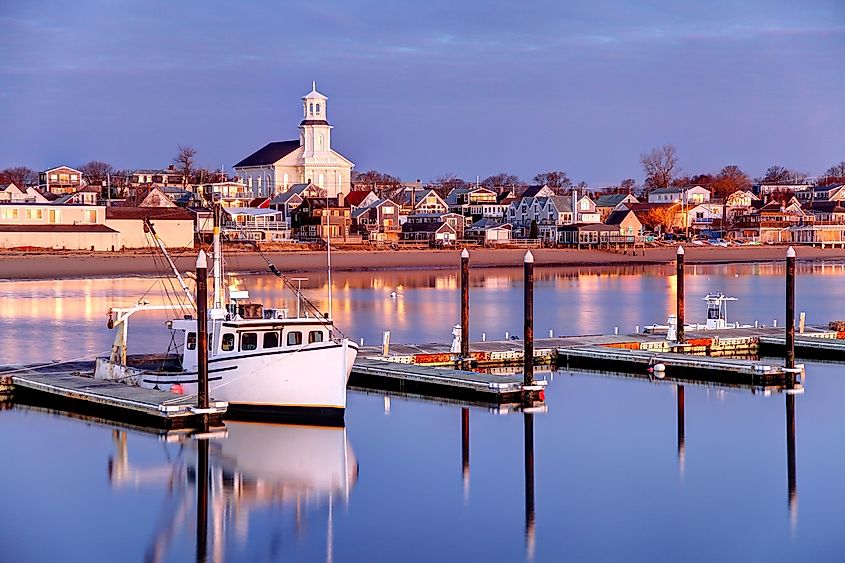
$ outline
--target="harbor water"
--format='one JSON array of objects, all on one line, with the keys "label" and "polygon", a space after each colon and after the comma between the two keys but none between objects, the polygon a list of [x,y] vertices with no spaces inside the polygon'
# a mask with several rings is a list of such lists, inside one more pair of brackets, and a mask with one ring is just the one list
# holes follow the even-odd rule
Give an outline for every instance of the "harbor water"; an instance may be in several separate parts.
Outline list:
[{"label": "harbor water", "polygon": [[[200,441],[50,411],[36,405],[0,403],[0,437],[4,483],[0,531],[3,561],[183,561],[206,557],[210,561],[307,561],[814,560],[840,560],[845,549],[840,508],[845,502],[845,410],[837,402],[845,390],[845,364],[807,362],[804,394],[793,395],[702,385],[684,385],[605,374],[562,371],[548,374],[547,412],[531,414],[350,390],[344,429],[227,421],[227,430],[207,442],[210,477],[207,528],[198,524],[196,481],[205,459]],[[106,326],[108,308],[138,302],[167,303],[162,281],[151,278],[0,282],[1,365],[89,358],[107,353],[114,335]],[[648,324],[663,324],[674,309],[673,266],[536,269],[535,330],[537,335],[626,333]],[[353,340],[380,345],[383,331],[391,330],[391,342],[447,342],[459,317],[459,272],[455,270],[333,273],[333,316],[338,327]],[[705,322],[704,295],[717,290],[740,299],[729,306],[729,321],[782,326],[784,319],[783,264],[687,266],[687,322]],[[471,339],[522,336],[522,269],[474,269],[471,281]],[[808,325],[845,318],[845,263],[798,264],[796,310],[806,312]],[[142,313],[130,323],[130,353],[164,352],[170,344],[163,313]],[[295,300],[272,275],[231,276],[230,282],[267,306],[295,308]],[[302,292],[320,309],[326,310],[326,276],[307,273]]]}]

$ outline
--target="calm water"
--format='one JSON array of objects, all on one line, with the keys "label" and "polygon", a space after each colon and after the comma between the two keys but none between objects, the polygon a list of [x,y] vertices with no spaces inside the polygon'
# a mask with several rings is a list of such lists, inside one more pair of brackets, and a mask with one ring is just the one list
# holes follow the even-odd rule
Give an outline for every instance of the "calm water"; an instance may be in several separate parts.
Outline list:
[{"label": "calm water", "polygon": [[[805,394],[795,397],[794,472],[788,472],[786,396],[686,385],[681,413],[675,385],[580,373],[556,372],[547,392],[548,413],[533,415],[533,492],[526,489],[525,416],[372,394],[350,392],[345,430],[229,422],[226,435],[210,441],[211,487],[207,533],[197,536],[195,484],[200,445],[195,440],[151,434],[16,405],[0,412],[0,451],[3,457],[3,502],[0,506],[2,561],[183,561],[195,559],[198,542],[213,561],[644,560],[842,560],[844,551],[845,466],[845,374],[839,364],[808,363]],[[132,278],[0,283],[1,363],[80,358],[107,351],[113,337],[105,323],[108,306],[133,304],[144,292],[151,303],[162,302],[160,285],[153,279]],[[634,326],[664,321],[673,308],[672,268],[537,271],[537,333],[578,334],[633,330]],[[447,341],[458,317],[457,280],[454,272],[335,273],[334,317],[348,335],[374,345],[388,329],[394,342]],[[705,320],[696,298],[716,289],[741,298],[729,312],[733,320],[783,323],[783,269],[776,265],[689,267],[687,320]],[[471,295],[473,339],[521,333],[521,273],[514,270],[475,270]],[[845,264],[799,266],[797,305],[813,324],[845,318]],[[165,319],[158,313],[132,319],[133,352],[162,351],[168,339],[157,335]],[[251,276],[239,280],[259,302],[294,308],[271,276]],[[323,309],[325,305],[325,278],[311,274],[306,295]],[[468,444],[462,440],[462,420],[468,420]]]}]

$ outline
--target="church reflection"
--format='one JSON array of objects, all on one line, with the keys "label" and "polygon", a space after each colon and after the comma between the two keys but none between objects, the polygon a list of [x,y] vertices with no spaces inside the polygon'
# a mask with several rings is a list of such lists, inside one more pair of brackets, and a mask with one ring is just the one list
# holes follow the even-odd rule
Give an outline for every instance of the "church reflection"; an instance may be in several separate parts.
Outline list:
[{"label": "church reflection", "polygon": [[[347,439],[345,428],[333,428],[264,424],[228,421],[223,435],[174,437],[180,448],[180,454],[159,467],[136,467],[130,462],[125,431],[113,431],[116,454],[109,462],[110,485],[116,489],[136,489],[146,485],[164,486],[166,495],[145,556],[146,562],[172,560],[174,538],[184,534],[191,511],[195,508],[196,524],[195,556],[197,561],[222,561],[226,559],[227,545],[234,541],[235,546],[266,541],[274,559],[282,556],[284,528],[292,528],[296,536],[305,533],[309,522],[326,521],[326,559],[331,560],[333,550],[332,513],[335,501],[348,504],[350,491],[357,481],[358,464]],[[250,538],[250,514],[263,508],[274,513],[274,529],[269,539]]]}]

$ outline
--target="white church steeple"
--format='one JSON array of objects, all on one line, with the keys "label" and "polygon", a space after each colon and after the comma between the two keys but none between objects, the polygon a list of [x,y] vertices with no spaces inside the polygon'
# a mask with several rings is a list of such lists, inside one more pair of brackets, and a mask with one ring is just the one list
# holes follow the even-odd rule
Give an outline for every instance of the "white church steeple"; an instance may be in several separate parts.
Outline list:
[{"label": "white church steeple", "polygon": [[321,156],[331,152],[331,142],[330,135],[332,126],[327,122],[327,97],[316,90],[316,82],[312,82],[312,90],[302,98],[303,104],[303,119],[300,125],[300,145],[304,147],[304,157],[308,158]]}]

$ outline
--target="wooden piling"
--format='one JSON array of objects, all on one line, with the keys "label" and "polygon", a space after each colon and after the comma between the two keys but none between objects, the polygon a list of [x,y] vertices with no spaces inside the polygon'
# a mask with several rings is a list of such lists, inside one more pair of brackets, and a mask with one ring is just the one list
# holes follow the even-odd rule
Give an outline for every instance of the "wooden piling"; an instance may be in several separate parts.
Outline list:
[{"label": "wooden piling", "polygon": [[197,341],[198,370],[197,407],[201,411],[200,417],[205,430],[207,429],[208,419],[207,414],[201,413],[209,408],[208,350],[207,315],[207,305],[208,301],[207,290],[207,259],[204,250],[200,250],[196,263],[196,295],[198,343]]},{"label": "wooden piling", "polygon": [[534,257],[530,250],[526,252],[524,259],[524,368],[524,385],[533,385],[534,359],[534,299],[533,295],[534,285]]},{"label": "wooden piling", "polygon": [[[786,367],[792,370],[795,366],[795,261],[796,259],[795,250],[790,246],[787,251],[786,256]],[[789,380],[794,382],[794,375],[790,374]]]},{"label": "wooden piling", "polygon": [[468,363],[470,358],[469,341],[469,254],[466,248],[462,250],[461,257],[461,358],[464,363]]},{"label": "wooden piling", "polygon": [[680,343],[684,342],[684,327],[685,323],[684,316],[684,256],[685,252],[683,247],[679,245],[676,256],[676,321],[677,325],[676,334],[676,341]]}]

